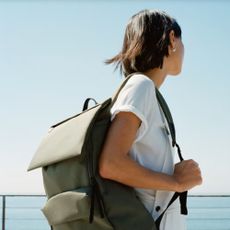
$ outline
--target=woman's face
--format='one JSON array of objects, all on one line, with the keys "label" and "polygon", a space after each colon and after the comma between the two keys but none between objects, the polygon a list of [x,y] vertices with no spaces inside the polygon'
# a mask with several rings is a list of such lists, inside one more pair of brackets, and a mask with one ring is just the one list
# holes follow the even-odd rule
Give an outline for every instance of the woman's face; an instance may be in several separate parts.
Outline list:
[{"label": "woman's face", "polygon": [[174,37],[174,43],[173,47],[170,47],[169,50],[169,55],[167,58],[167,64],[168,74],[173,75],[178,75],[181,71],[183,62],[184,54],[184,46],[182,41],[181,38],[178,38]]},{"label": "woman's face", "polygon": [[177,67],[178,75],[181,71],[184,57],[184,46],[182,40],[179,38],[177,38],[177,50],[176,49],[175,53],[177,52],[177,54],[175,55],[177,55],[175,59],[176,59],[175,62],[175,66]]}]

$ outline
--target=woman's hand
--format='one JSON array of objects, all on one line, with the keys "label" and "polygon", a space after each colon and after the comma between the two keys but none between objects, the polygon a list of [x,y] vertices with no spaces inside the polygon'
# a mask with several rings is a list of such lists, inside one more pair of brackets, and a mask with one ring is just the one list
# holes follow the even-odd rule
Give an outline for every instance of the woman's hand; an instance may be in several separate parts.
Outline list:
[{"label": "woman's hand", "polygon": [[176,164],[175,167],[173,176],[176,182],[176,186],[175,190],[178,192],[182,192],[190,189],[202,183],[202,178],[200,169],[198,163],[193,160],[185,160],[181,162]]}]

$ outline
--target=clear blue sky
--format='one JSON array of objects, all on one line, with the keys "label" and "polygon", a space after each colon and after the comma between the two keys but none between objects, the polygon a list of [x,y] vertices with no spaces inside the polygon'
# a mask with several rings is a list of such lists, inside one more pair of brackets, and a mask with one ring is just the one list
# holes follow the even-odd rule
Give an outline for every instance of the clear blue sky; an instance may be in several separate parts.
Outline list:
[{"label": "clear blue sky", "polygon": [[40,170],[27,173],[26,169],[41,139],[47,131],[49,126],[56,122],[81,111],[84,99],[90,96],[102,101],[113,94],[122,79],[117,72],[113,73],[113,66],[104,66],[103,61],[120,51],[123,39],[124,31],[128,19],[135,13],[146,8],[155,8],[164,10],[177,19],[182,28],[185,48],[185,59],[182,73],[178,76],[169,76],[161,90],[165,96],[172,111],[176,126],[178,139],[184,154],[185,158],[193,158],[199,162],[203,172],[204,184],[190,192],[193,193],[230,194],[229,170],[230,154],[229,148],[230,140],[229,135],[230,99],[230,62],[229,58],[230,50],[229,38],[230,34],[230,1],[224,1],[133,1],[44,1],[0,1],[0,106],[0,193],[44,193]]}]

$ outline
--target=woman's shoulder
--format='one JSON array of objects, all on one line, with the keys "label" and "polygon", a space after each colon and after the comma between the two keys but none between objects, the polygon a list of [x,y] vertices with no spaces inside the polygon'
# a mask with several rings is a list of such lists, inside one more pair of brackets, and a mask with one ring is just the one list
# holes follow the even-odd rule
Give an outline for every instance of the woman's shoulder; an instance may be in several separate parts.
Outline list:
[{"label": "woman's shoulder", "polygon": [[135,73],[135,74],[131,76],[127,83],[127,86],[128,88],[131,87],[137,88],[139,90],[151,90],[155,91],[155,87],[154,83],[150,78],[145,75],[141,73]]},{"label": "woman's shoulder", "polygon": [[117,101],[119,102],[121,100],[126,100],[134,102],[138,104],[142,103],[146,105],[153,102],[154,101],[156,101],[156,94],[154,82],[148,77],[145,75],[141,73],[136,73],[130,77],[123,88],[119,94]]}]

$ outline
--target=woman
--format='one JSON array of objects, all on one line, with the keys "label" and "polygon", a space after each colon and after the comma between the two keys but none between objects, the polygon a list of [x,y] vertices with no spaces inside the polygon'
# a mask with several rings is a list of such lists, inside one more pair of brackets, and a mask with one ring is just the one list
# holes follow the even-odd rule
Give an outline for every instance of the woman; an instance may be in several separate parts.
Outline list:
[{"label": "woman", "polygon": [[[118,98],[111,110],[112,118],[111,116],[112,123],[108,133],[102,153],[99,167],[100,175],[104,178],[110,179],[134,187],[138,196],[152,216],[155,220],[163,212],[175,191],[182,192],[201,184],[202,181],[201,174],[198,164],[193,160],[186,160],[174,165],[174,154],[167,128],[164,115],[159,106],[156,97],[155,87],[159,89],[163,83],[167,75],[178,75],[181,71],[182,64],[184,53],[184,49],[181,37],[181,30],[176,20],[171,17],[164,12],[153,10],[144,10],[133,16],[128,23],[125,34],[122,51],[117,55],[111,59],[107,60],[107,63],[117,63],[124,75],[134,74],[128,81],[120,93]],[[161,230],[182,230],[186,229],[185,220],[184,216],[180,214],[180,205],[177,199],[168,209],[163,218],[160,227]]]}]

